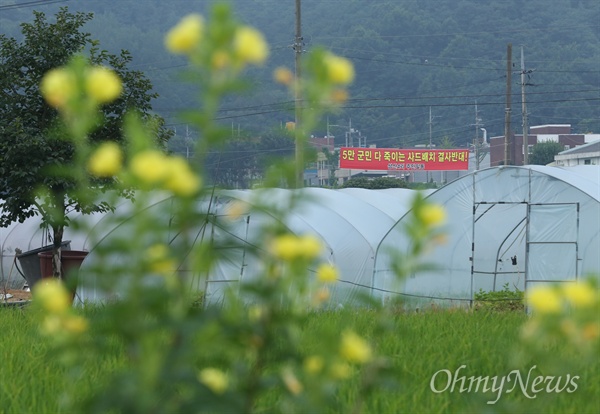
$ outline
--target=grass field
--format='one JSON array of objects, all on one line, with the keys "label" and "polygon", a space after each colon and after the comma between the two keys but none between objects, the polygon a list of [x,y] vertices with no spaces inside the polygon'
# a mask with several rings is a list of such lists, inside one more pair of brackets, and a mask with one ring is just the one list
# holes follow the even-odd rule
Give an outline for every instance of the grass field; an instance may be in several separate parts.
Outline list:
[{"label": "grass field", "polygon": [[[572,350],[564,346],[553,346],[547,354],[522,357],[519,345],[519,328],[527,317],[519,312],[496,313],[455,311],[434,311],[419,313],[399,313],[389,317],[387,321],[393,329],[379,330],[370,311],[345,310],[317,313],[311,316],[304,327],[306,331],[321,331],[336,335],[349,320],[355,331],[371,340],[378,354],[387,356],[390,365],[388,386],[375,388],[362,403],[362,412],[377,413],[494,412],[561,413],[600,413],[600,360],[582,364]],[[67,375],[48,344],[37,335],[37,322],[31,309],[14,309],[2,308],[0,312],[0,353],[2,357],[0,389],[0,413],[60,413],[61,399],[66,398],[66,391],[75,389],[78,396],[86,396],[110,379],[110,374],[126,364],[117,344],[112,352]],[[510,393],[507,386],[502,393],[475,391],[458,393],[459,383],[455,390],[436,393],[431,390],[431,379],[437,371],[446,370],[454,373],[461,365],[465,365],[459,376],[506,377],[512,370],[519,370],[524,379],[533,365],[532,376],[579,376],[575,392],[540,392],[526,397],[517,385]],[[346,406],[351,406],[356,394],[357,379],[350,379],[336,397]],[[268,412],[278,398],[278,392],[274,391],[260,399],[257,411]],[[439,391],[445,387],[447,375],[443,372],[438,374],[434,386]],[[321,343],[302,343],[308,354],[318,351]],[[492,405],[487,402],[498,398],[498,402]]]}]

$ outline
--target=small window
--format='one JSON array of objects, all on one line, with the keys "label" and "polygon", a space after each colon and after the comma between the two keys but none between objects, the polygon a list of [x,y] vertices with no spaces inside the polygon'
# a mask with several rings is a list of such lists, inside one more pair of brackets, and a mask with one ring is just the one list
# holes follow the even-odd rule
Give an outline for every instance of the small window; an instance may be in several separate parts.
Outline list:
[{"label": "small window", "polygon": [[566,150],[570,149],[570,146],[568,145],[564,145],[564,150]]},{"label": "small window", "polygon": [[584,161],[584,165],[591,165],[591,159],[585,159]]}]

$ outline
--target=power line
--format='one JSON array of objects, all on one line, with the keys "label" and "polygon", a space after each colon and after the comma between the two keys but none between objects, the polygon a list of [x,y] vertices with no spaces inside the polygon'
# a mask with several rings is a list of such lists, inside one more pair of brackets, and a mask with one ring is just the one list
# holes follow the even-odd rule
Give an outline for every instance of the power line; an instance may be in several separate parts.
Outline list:
[{"label": "power line", "polygon": [[68,0],[35,0],[37,1],[32,1],[20,3],[18,3],[10,5],[4,5],[0,6],[0,10],[6,10],[24,8],[29,7],[33,7],[43,5],[47,5],[56,3],[60,3],[70,1]]}]

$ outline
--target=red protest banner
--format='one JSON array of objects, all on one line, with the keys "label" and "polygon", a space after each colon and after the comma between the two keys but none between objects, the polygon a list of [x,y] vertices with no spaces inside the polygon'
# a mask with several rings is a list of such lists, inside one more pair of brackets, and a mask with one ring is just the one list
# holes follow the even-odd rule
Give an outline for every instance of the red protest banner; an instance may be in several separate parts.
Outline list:
[{"label": "red protest banner", "polygon": [[340,150],[340,168],[368,170],[468,170],[469,149],[448,149],[438,150],[422,149],[357,148],[359,147],[342,147]]}]

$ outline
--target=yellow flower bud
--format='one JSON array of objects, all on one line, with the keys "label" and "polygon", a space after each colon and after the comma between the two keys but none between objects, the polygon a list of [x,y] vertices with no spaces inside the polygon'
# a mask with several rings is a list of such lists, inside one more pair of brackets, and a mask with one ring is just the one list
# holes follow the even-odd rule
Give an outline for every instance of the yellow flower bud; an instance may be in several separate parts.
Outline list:
[{"label": "yellow flower bud", "polygon": [[313,304],[315,305],[319,305],[326,301],[330,298],[330,290],[325,287],[320,287],[315,293],[313,300]]},{"label": "yellow flower bud", "polygon": [[99,103],[108,103],[113,101],[118,98],[122,91],[122,84],[120,79],[115,72],[107,68],[99,66],[90,69],[90,70],[86,77],[85,86],[88,96]]},{"label": "yellow flower bud", "polygon": [[303,258],[309,260],[314,258],[322,251],[321,243],[315,237],[310,235],[299,237],[292,234],[285,234],[278,237],[271,243],[271,252],[277,257],[283,260],[290,261]]},{"label": "yellow flower bud", "polygon": [[592,287],[587,284],[581,283],[570,283],[563,285],[562,291],[567,300],[575,307],[586,307],[590,306],[594,304],[596,300],[596,293]]},{"label": "yellow flower bud", "polygon": [[76,79],[72,72],[64,68],[57,68],[49,71],[44,75],[40,85],[40,91],[48,104],[58,109],[63,108],[76,94]]},{"label": "yellow flower bud", "polygon": [[256,322],[260,320],[264,315],[265,314],[265,310],[264,306],[256,304],[251,306],[248,310],[248,314],[250,322]]},{"label": "yellow flower bud", "polygon": [[317,269],[317,278],[320,282],[327,283],[332,283],[337,281],[338,277],[338,271],[336,267],[329,264],[322,263]]},{"label": "yellow flower bud", "polygon": [[181,19],[179,23],[168,32],[165,38],[165,46],[171,53],[185,54],[192,52],[199,44],[202,37],[203,25],[204,25],[202,16],[198,14],[191,14]]},{"label": "yellow flower bud", "polygon": [[561,301],[554,289],[546,286],[533,287],[527,292],[526,297],[527,304],[534,310],[543,314],[556,313],[560,312],[561,308]]},{"label": "yellow flower bud", "polygon": [[156,244],[146,249],[146,254],[149,264],[150,270],[161,275],[169,276],[176,272],[177,265],[174,259],[170,257],[169,252],[169,248],[164,244]]},{"label": "yellow flower bud", "polygon": [[330,98],[333,103],[337,104],[341,104],[345,103],[348,99],[348,94],[347,90],[343,89],[336,89],[332,91]]},{"label": "yellow flower bud", "polygon": [[197,175],[193,173],[187,161],[180,157],[172,157],[167,158],[168,172],[165,187],[176,195],[183,196],[190,196],[196,193],[199,189],[201,185],[201,181]]},{"label": "yellow flower bud", "polygon": [[307,357],[304,361],[303,365],[304,369],[307,373],[315,375],[321,372],[324,366],[324,360],[321,356],[314,355]]},{"label": "yellow flower bud", "polygon": [[322,245],[320,241],[315,237],[311,235],[305,235],[299,239],[300,245],[299,243],[299,248],[302,256],[307,259],[313,259],[317,257],[321,253],[322,249]]},{"label": "yellow flower bud", "polygon": [[214,53],[211,60],[212,66],[213,68],[218,70],[221,69],[225,68],[227,66],[231,63],[231,59],[228,53],[222,50],[218,50],[214,52]]},{"label": "yellow flower bud", "polygon": [[582,335],[585,340],[593,341],[594,340],[598,339],[600,336],[600,323],[596,322],[591,322],[586,325],[583,329]]},{"label": "yellow flower bud", "polygon": [[162,152],[155,150],[146,150],[135,155],[131,162],[130,167],[133,174],[144,183],[149,184],[156,184],[161,182],[166,179],[169,171],[169,168],[166,156]]},{"label": "yellow flower bud", "polygon": [[56,314],[52,314],[45,317],[40,329],[42,334],[49,336],[53,336],[62,333],[63,331],[62,317]]},{"label": "yellow flower bud", "polygon": [[351,331],[345,331],[342,335],[340,350],[341,354],[347,361],[361,364],[369,362],[372,358],[372,350],[368,343],[362,338],[353,332]]},{"label": "yellow flower bud", "polygon": [[435,204],[426,204],[419,209],[417,213],[419,217],[425,226],[430,227],[435,227],[440,226],[444,224],[446,220],[446,212],[443,206]]},{"label": "yellow flower bud", "polygon": [[251,27],[245,26],[237,29],[234,41],[234,47],[236,55],[243,63],[262,64],[266,59],[268,55],[268,47],[261,32]]},{"label": "yellow flower bud", "polygon": [[44,309],[52,313],[61,314],[66,312],[71,306],[71,296],[61,281],[55,278],[48,279],[44,279],[40,282],[37,283],[33,290],[33,297],[35,301],[38,301]]},{"label": "yellow flower bud", "polygon": [[247,204],[238,200],[234,200],[227,205],[225,209],[225,215],[230,221],[236,220],[243,216],[247,214],[249,208]]},{"label": "yellow flower bud", "polygon": [[88,169],[90,173],[98,177],[110,177],[115,175],[122,169],[123,154],[118,144],[111,142],[105,142],[93,153],[88,162]]},{"label": "yellow flower bud", "polygon": [[284,85],[289,85],[293,80],[294,76],[290,70],[288,68],[284,67],[279,67],[277,68],[276,68],[273,74],[275,81]]},{"label": "yellow flower bud", "polygon": [[88,321],[81,316],[74,315],[70,315],[65,317],[63,321],[63,326],[65,331],[74,334],[79,334],[85,332],[88,328]]},{"label": "yellow flower bud", "polygon": [[297,251],[298,249],[297,237],[292,234],[285,234],[274,239],[271,245],[271,249],[272,254],[278,258],[288,261],[290,261],[296,258],[298,253]]},{"label": "yellow flower bud", "polygon": [[215,368],[206,368],[201,370],[198,377],[199,381],[216,394],[223,394],[227,390],[229,383],[228,376],[221,371]]},{"label": "yellow flower bud", "polygon": [[330,81],[335,84],[347,84],[351,82],[354,78],[354,69],[352,63],[348,59],[329,53],[325,58],[325,64],[327,68],[328,76]]},{"label": "yellow flower bud", "polygon": [[352,374],[352,370],[351,366],[344,362],[338,362],[333,363],[330,367],[329,372],[331,377],[335,379],[341,380],[349,378]]}]

